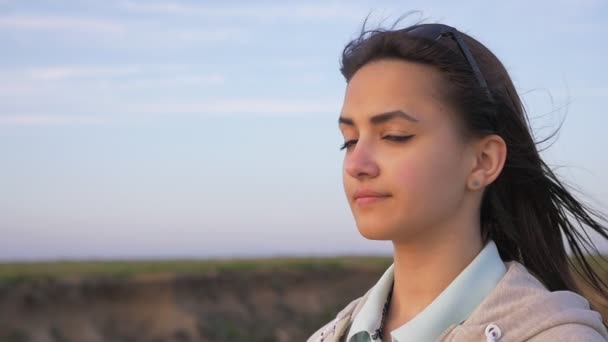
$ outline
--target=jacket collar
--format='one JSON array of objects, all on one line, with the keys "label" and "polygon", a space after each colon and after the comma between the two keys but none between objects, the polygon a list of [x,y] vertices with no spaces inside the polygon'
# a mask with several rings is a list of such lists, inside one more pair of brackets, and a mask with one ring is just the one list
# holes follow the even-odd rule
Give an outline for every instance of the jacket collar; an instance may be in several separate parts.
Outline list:
[{"label": "jacket collar", "polygon": [[[489,240],[481,251],[453,281],[423,310],[408,322],[397,329],[390,332],[394,341],[434,341],[442,332],[453,324],[459,324],[466,320],[475,309],[492,290],[506,273],[506,267],[500,257],[496,246],[493,240]],[[351,342],[355,341],[354,335],[372,336],[379,326],[383,307],[394,278],[394,263],[385,272],[377,283],[371,290],[365,302],[356,316],[348,333],[346,341]]]},{"label": "jacket collar", "polygon": [[[453,324],[446,328],[435,341],[442,342],[464,342],[492,340],[486,330],[491,326],[498,326],[504,336],[498,341],[524,341],[542,335],[537,341],[560,339],[564,328],[573,329],[569,331],[571,337],[578,336],[583,328],[587,334],[591,330],[608,342],[608,332],[602,323],[602,318],[598,312],[589,309],[589,303],[585,298],[571,291],[559,291],[551,292],[521,264],[516,261],[506,261],[507,272],[494,289],[480,304],[463,324]],[[338,313],[337,317],[320,329],[308,339],[308,342],[346,342],[347,333],[354,319],[361,310],[371,293],[372,288],[361,297],[354,300]]]}]

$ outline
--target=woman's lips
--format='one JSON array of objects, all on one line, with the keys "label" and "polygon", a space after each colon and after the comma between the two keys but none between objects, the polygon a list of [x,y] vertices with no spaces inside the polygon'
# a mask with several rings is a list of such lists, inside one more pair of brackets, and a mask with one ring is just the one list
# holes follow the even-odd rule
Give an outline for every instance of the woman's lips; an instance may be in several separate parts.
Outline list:
[{"label": "woman's lips", "polygon": [[356,204],[361,205],[367,205],[379,202],[391,196],[372,196],[370,197],[360,197],[355,199]]},{"label": "woman's lips", "polygon": [[391,196],[390,194],[376,191],[369,189],[362,188],[356,191],[354,195],[354,200],[356,204],[361,205],[366,205],[376,203],[381,201]]}]

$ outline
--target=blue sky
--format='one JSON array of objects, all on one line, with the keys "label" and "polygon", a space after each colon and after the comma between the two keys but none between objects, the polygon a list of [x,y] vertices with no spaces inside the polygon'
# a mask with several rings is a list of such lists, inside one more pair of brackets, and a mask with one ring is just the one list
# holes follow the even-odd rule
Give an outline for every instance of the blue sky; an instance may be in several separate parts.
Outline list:
[{"label": "blue sky", "polygon": [[342,190],[340,136],[337,124],[345,83],[338,70],[340,52],[371,10],[371,23],[389,22],[411,10],[423,11],[408,18],[410,23],[422,18],[455,26],[482,41],[503,61],[523,98],[539,140],[565,121],[559,135],[543,155],[565,180],[584,191],[584,200],[608,212],[608,146],[606,105],[608,73],[605,66],[608,46],[602,42],[608,35],[608,2],[599,0],[512,2],[462,1],[454,3],[435,1],[320,1],[316,2],[254,1],[20,1],[0,0],[0,221],[0,260],[83,258],[208,257],[331,254],[390,254],[390,242],[368,241],[359,235]]}]

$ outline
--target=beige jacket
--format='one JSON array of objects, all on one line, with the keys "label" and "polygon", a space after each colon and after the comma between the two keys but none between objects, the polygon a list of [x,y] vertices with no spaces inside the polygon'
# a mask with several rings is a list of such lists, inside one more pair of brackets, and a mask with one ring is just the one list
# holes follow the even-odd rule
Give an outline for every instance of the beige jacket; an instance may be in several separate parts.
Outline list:
[{"label": "beige jacket", "polygon": [[[473,312],[464,323],[450,325],[437,340],[441,342],[487,342],[491,341],[508,342],[558,342],[562,341],[591,342],[608,341],[608,332],[602,322],[602,317],[598,312],[590,310],[588,301],[583,297],[571,291],[559,291],[551,292],[520,263],[515,261],[505,262],[507,272],[494,289]],[[365,295],[354,300],[338,313],[337,317],[315,332],[307,341],[312,342],[345,342],[350,326],[371,291],[368,291]],[[410,342],[428,342],[426,341],[406,341]]]}]

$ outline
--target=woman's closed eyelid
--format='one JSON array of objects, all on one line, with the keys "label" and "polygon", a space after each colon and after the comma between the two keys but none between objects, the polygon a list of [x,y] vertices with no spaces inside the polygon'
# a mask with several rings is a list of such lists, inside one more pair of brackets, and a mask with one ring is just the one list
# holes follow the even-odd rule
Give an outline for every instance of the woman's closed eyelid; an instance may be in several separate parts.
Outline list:
[{"label": "woman's closed eyelid", "polygon": [[388,134],[384,136],[383,135],[383,139],[396,140],[404,140],[413,137],[413,135],[394,134]]},{"label": "woman's closed eyelid", "polygon": [[[414,134],[410,133],[409,133],[403,130],[397,130],[395,131],[382,131],[377,135],[381,138],[383,138],[387,136],[410,136]],[[351,136],[355,137],[351,139],[357,139],[357,137],[361,134],[348,134],[342,131],[342,135],[345,140],[347,140],[347,136]],[[370,133],[370,135],[374,135],[377,133]]]},{"label": "woman's closed eyelid", "polygon": [[[384,140],[387,140],[393,142],[402,143],[407,141],[415,135],[412,134],[408,135],[400,134],[387,134],[380,137]],[[346,149],[350,147],[355,144],[358,140],[359,139],[345,139],[345,140],[344,144],[340,147],[340,150]]]},{"label": "woman's closed eyelid", "polygon": [[351,140],[346,140],[343,144],[339,149],[341,150],[349,148],[352,144],[353,144],[358,140],[354,140],[355,139]]}]

